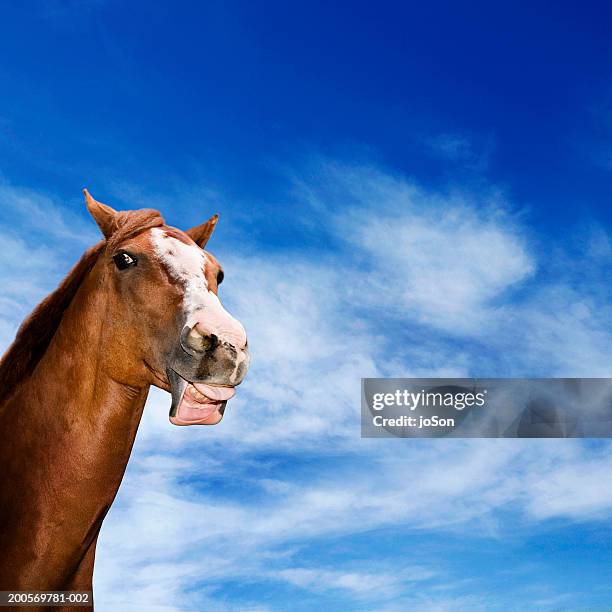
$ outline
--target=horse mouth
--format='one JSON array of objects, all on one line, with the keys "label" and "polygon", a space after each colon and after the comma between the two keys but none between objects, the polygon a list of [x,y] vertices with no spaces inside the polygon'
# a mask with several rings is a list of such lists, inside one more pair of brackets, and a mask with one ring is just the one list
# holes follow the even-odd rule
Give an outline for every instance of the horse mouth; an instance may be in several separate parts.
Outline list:
[{"label": "horse mouth", "polygon": [[173,370],[168,370],[168,377],[170,381],[172,400],[169,418],[170,422],[177,426],[198,425],[215,425],[222,420],[227,401],[235,395],[235,387],[192,382],[186,380]]}]

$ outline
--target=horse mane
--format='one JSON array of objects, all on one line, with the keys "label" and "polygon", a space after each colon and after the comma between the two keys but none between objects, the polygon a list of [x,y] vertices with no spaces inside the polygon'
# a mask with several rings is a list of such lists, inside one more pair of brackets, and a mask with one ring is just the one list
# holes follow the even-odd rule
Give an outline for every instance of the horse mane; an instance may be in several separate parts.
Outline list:
[{"label": "horse mane", "polygon": [[11,395],[21,381],[31,375],[52,341],[65,313],[85,278],[95,265],[102,252],[116,248],[119,243],[148,229],[161,226],[165,223],[159,212],[151,209],[118,212],[116,220],[117,229],[107,241],[103,240],[85,252],[81,258],[59,285],[57,289],[45,298],[22,323],[17,332],[15,339],[0,361],[0,406]]}]

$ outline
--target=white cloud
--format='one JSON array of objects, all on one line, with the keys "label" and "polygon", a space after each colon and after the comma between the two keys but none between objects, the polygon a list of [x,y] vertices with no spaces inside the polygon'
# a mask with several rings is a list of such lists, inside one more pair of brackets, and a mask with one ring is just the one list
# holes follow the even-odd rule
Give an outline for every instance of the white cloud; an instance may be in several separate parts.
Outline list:
[{"label": "white cloud", "polygon": [[39,301],[56,286],[72,264],[76,262],[85,247],[95,242],[98,238],[94,223],[87,226],[77,212],[59,204],[52,198],[36,191],[12,185],[0,177],[0,261],[2,273],[2,286],[0,292],[0,345],[5,346],[10,343],[20,322]]},{"label": "white cloud", "polygon": [[331,590],[341,590],[346,592],[352,597],[360,599],[372,597],[379,600],[384,599],[390,600],[399,595],[409,584],[413,585],[435,576],[435,572],[418,568],[404,568],[390,567],[384,572],[361,571],[357,570],[348,571],[326,568],[318,568],[314,569],[297,567],[278,571],[274,576],[297,586],[317,592]]},{"label": "white cloud", "polygon": [[[597,453],[578,441],[489,440],[451,441],[360,440],[359,433],[359,378],[379,375],[476,374],[480,346],[503,354],[509,370],[519,367],[566,373],[603,371],[608,361],[607,314],[597,295],[587,295],[561,276],[538,287],[532,280],[539,263],[518,219],[506,211],[501,197],[483,202],[468,195],[427,193],[405,179],[370,168],[327,164],[295,193],[308,195],[307,207],[326,220],[324,231],[332,254],[314,250],[308,257],[290,250],[267,256],[251,254],[246,248],[221,258],[229,275],[222,292],[231,311],[246,324],[253,353],[253,368],[219,426],[212,428],[173,428],[167,423],[168,395],[153,389],[121,492],[103,527],[98,550],[95,584],[99,609],[129,609],[128,602],[161,609],[238,609],[223,602],[223,586],[229,581],[274,580],[316,592],[336,590],[353,599],[373,597],[379,588],[390,590],[401,602],[407,578],[352,563],[331,566],[305,562],[300,553],[303,545],[384,528],[403,533],[458,531],[474,537],[502,537],[506,530],[531,530],[547,519],[592,520],[611,516],[612,498],[597,485],[612,468],[610,452]],[[32,250],[26,231],[13,239],[5,265],[7,279],[0,296],[4,325],[15,325],[11,300],[36,301],[51,253]],[[461,596],[441,598],[435,587],[457,582],[445,567],[429,577],[427,560],[416,559],[412,572],[422,571],[421,601],[410,600],[414,609],[451,609]],[[244,495],[226,493],[225,488],[244,490]],[[34,285],[14,285],[22,276]],[[243,608],[257,610],[259,602],[246,603]],[[63,263],[53,268],[58,282]]]},{"label": "white cloud", "polygon": [[380,213],[373,219],[358,216],[354,219],[351,240],[366,250],[372,261],[371,288],[366,299],[377,304],[390,303],[402,310],[399,316],[407,316],[419,322],[455,332],[469,332],[491,325],[495,312],[492,301],[514,285],[529,278],[534,273],[534,263],[516,229],[509,227],[487,215],[479,215],[473,208],[457,206],[450,211],[414,211],[414,205],[403,212]]},{"label": "white cloud", "polygon": [[[386,317],[393,312],[404,320],[433,326],[446,331],[471,333],[495,323],[495,300],[533,275],[536,267],[519,223],[506,212],[507,205],[498,193],[477,197],[466,194],[441,194],[428,192],[400,177],[389,175],[371,167],[347,166],[324,161],[318,182],[307,187],[308,203],[319,213],[330,217],[333,239],[346,242],[359,268],[353,270],[354,298],[364,305],[384,309]],[[304,185],[299,183],[298,194],[306,192]]]},{"label": "white cloud", "polygon": [[601,486],[607,480],[612,469],[612,452],[607,444],[602,452],[580,457],[575,461],[565,461],[551,466],[546,473],[530,474],[528,486],[528,503],[527,510],[534,519],[545,519],[555,517],[583,520],[609,517],[612,509],[612,492],[609,487]]},{"label": "white cloud", "polygon": [[58,266],[55,254],[48,249],[32,243],[28,244],[22,239],[0,226],[0,241],[2,245],[0,252],[0,267],[3,271],[2,280],[2,288],[0,292],[0,346],[6,346],[11,342],[19,323],[29,312],[34,304],[41,300],[51,288],[49,282],[50,272],[57,271]]},{"label": "white cloud", "polygon": [[[43,237],[43,243],[47,243],[52,239],[59,241],[69,241],[72,248],[77,248],[94,244],[101,237],[94,224],[89,222],[86,216],[81,213],[86,209],[81,194],[77,193],[74,202],[61,204],[54,198],[35,190],[13,185],[0,177],[0,208],[3,218],[2,225],[23,232],[22,239],[34,232]],[[55,246],[61,248],[61,243],[56,242]],[[9,213],[12,218],[7,218]]]}]

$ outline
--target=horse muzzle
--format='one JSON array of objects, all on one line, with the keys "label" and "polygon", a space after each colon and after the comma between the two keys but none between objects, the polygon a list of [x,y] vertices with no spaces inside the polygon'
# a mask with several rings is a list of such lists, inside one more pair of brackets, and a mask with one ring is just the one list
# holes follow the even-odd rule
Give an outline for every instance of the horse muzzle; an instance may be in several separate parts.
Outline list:
[{"label": "horse muzzle", "polygon": [[223,417],[227,401],[235,395],[235,387],[240,384],[246,375],[250,361],[246,337],[233,337],[227,333],[222,336],[212,333],[207,333],[196,325],[192,327],[186,326],[181,333],[180,343],[170,361],[167,373],[171,388],[172,402],[170,413],[170,421],[176,425],[210,425],[218,423]]}]

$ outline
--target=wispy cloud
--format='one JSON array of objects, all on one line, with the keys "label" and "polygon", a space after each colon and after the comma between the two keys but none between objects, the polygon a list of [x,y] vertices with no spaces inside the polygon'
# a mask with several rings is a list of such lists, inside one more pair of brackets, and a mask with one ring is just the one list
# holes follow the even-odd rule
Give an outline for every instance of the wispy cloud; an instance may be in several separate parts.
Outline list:
[{"label": "wispy cloud", "polygon": [[61,247],[61,241],[69,241],[71,249],[75,246],[92,244],[99,239],[99,234],[83,214],[84,208],[82,196],[70,203],[60,203],[55,198],[35,190],[13,185],[0,177],[0,223],[8,227],[19,228],[23,238],[29,237],[41,239],[43,243],[53,241],[56,248]]},{"label": "wispy cloud", "polygon": [[493,141],[490,136],[478,145],[476,145],[473,138],[465,134],[457,133],[443,133],[429,138],[425,142],[426,148],[434,155],[441,158],[446,162],[450,162],[462,165],[472,170],[479,172],[484,172],[487,168],[493,147]]},{"label": "wispy cloud", "polygon": [[[309,602],[328,597],[353,609],[398,609],[399,603],[415,609],[452,609],[460,601],[473,608],[492,609],[494,602],[481,584],[467,585],[451,566],[425,550],[411,552],[410,563],[395,571],[398,552],[392,548],[367,554],[341,550],[346,539],[365,538],[375,548],[375,534],[393,531],[396,542],[443,534],[479,541],[498,541],[536,532],[550,521],[607,521],[612,513],[612,499],[598,484],[612,468],[609,446],[595,448],[578,441],[485,440],[417,442],[359,439],[359,378],[367,375],[481,374],[480,367],[498,367],[496,374],[601,372],[608,362],[608,313],[601,296],[560,273],[543,279],[541,255],[525,236],[525,224],[499,194],[435,193],[377,167],[348,165],[326,161],[293,187],[297,211],[317,210],[326,247],[315,245],[308,251],[290,246],[268,257],[255,242],[219,254],[229,275],[223,289],[225,303],[248,327],[254,367],[218,428],[172,428],[167,424],[168,395],[155,389],[151,394],[126,478],[100,538],[96,574],[97,603],[100,609],[129,609],[129,602],[157,609],[267,609],[254,588],[232,598],[232,585],[274,585],[275,589],[297,589]],[[20,234],[12,251],[19,261],[30,246]],[[46,269],[42,259],[33,259],[31,270]],[[11,312],[6,308],[4,323],[12,324]],[[296,226],[309,216],[296,214]],[[271,599],[269,609],[279,609],[278,601]],[[1,299],[13,299],[5,288]]]},{"label": "wispy cloud", "polygon": [[4,347],[12,340],[18,324],[39,301],[57,284],[86,247],[99,239],[96,230],[75,210],[60,204],[51,197],[33,190],[15,186],[0,178],[0,240],[2,244],[0,251],[0,266],[2,270],[2,288],[0,292],[0,342]]}]

